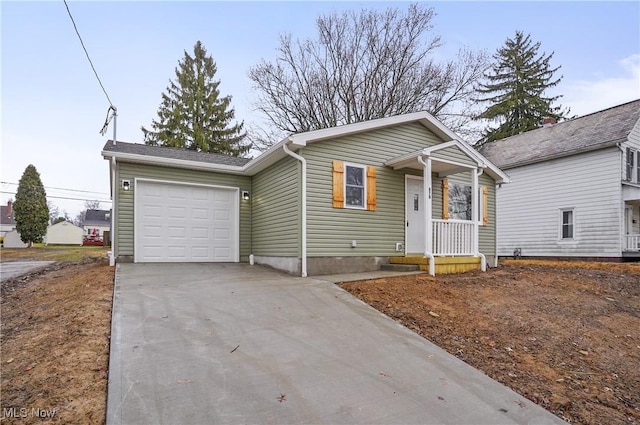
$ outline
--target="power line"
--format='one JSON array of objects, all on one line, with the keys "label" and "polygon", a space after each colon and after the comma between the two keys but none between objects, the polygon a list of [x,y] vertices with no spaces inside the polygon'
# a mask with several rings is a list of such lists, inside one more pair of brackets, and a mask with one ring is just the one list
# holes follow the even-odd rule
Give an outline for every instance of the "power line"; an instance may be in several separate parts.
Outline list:
[{"label": "power line", "polygon": [[[47,199],[51,198],[56,199],[70,200],[81,201],[96,201],[100,202],[110,203],[113,201],[109,200],[102,200],[86,198],[72,198],[68,197],[50,196],[46,196]],[[16,193],[17,192],[1,191],[0,192],[1,193],[15,195]]]},{"label": "power line", "polygon": [[66,0],[63,0],[64,3],[76,33],[79,39],[87,58],[96,77],[111,107],[113,107],[113,103],[110,98],[100,79],[86,48],[81,37],[67,3]]},{"label": "power line", "polygon": [[[102,192],[90,191],[74,189],[63,188],[42,186],[46,189],[57,190],[61,190],[75,192],[98,194],[109,195],[109,193]],[[20,185],[18,183],[6,182],[2,181],[4,182],[0,182],[0,184],[4,184],[18,186]]]}]

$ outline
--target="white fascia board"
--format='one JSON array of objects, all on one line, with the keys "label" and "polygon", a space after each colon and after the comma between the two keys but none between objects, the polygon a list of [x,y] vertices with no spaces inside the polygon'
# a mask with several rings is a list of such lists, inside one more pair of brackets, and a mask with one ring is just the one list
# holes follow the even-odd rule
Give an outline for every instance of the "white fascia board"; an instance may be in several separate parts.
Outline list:
[{"label": "white fascia board", "polygon": [[[400,156],[399,157],[393,158],[385,162],[384,163],[385,166],[389,166],[394,168],[403,163],[406,162],[416,160],[417,156],[422,154],[422,151],[416,151],[411,153]],[[403,167],[398,167],[401,168]]]},{"label": "white fascia board", "polygon": [[200,170],[211,171],[233,174],[244,174],[244,168],[247,166],[236,166],[221,164],[207,163],[203,162],[160,157],[116,152],[103,150],[101,153],[105,159],[110,158],[145,164],[173,166],[176,167]]},{"label": "white fascia board", "polygon": [[307,143],[332,138],[345,136],[353,134],[402,124],[412,122],[419,122],[423,125],[431,130],[439,136],[445,139],[458,139],[455,134],[430,114],[427,112],[423,111],[421,112],[411,113],[350,124],[302,133],[296,134],[288,137],[294,146],[301,147],[306,146]]}]

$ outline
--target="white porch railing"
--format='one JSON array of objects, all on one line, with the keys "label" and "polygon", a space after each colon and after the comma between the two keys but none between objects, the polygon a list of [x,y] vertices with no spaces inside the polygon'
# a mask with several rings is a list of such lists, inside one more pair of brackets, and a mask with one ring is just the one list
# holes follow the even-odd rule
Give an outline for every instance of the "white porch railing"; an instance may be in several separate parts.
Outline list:
[{"label": "white porch railing", "polygon": [[632,234],[630,235],[626,235],[625,238],[624,250],[629,251],[640,251],[640,234]]},{"label": "white porch railing", "polygon": [[473,221],[461,220],[448,220],[432,219],[433,229],[433,255],[474,255],[474,225]]}]

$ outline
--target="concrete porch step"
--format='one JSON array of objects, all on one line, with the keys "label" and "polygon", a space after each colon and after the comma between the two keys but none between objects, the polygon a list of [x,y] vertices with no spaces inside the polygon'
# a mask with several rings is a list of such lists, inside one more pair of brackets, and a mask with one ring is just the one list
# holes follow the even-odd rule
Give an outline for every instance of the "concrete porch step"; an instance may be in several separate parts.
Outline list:
[{"label": "concrete porch step", "polygon": [[404,272],[419,271],[420,269],[419,265],[413,264],[382,264],[381,266],[381,270],[384,271],[391,271]]}]

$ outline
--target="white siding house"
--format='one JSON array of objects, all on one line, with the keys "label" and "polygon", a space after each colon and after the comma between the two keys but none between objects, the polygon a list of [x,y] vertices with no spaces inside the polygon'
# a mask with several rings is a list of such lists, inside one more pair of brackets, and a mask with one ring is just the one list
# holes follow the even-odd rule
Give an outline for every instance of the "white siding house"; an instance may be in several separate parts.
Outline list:
[{"label": "white siding house", "polygon": [[497,189],[497,243],[499,256],[514,256],[516,251],[523,257],[592,258],[614,259],[624,257],[640,257],[640,148],[640,100],[567,121],[544,127],[487,144],[480,150],[485,156],[509,175],[512,183]]}]

